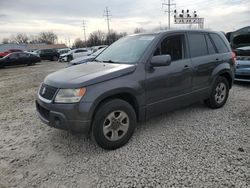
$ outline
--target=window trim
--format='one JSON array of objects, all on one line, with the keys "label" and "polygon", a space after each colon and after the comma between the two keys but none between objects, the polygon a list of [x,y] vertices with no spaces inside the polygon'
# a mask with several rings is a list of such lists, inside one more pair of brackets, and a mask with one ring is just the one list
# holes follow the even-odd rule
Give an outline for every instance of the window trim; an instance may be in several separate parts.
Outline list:
[{"label": "window trim", "polygon": [[[206,37],[205,38],[206,33],[204,32],[188,32],[188,37],[189,49],[190,57],[191,59],[196,58],[198,58],[211,55],[210,53],[209,55],[209,53]],[[193,58],[191,50],[191,44],[190,35],[203,35],[204,39],[205,39],[205,43],[207,52],[208,53],[204,55],[194,56]]]},{"label": "window trim", "polygon": [[[218,54],[223,53],[229,53],[229,51],[228,47],[225,43],[225,42],[219,34],[215,33],[208,33],[208,35],[210,38],[210,39],[214,45],[216,50],[217,50],[217,52]],[[219,52],[219,50],[216,45],[211,35],[213,34],[219,37],[225,47],[226,47],[227,51],[225,52]]]},{"label": "window trim", "polygon": [[160,39],[152,53],[151,59],[154,55],[154,53],[157,48],[159,48],[161,51],[161,44],[165,39],[178,36],[182,36],[182,43],[183,57],[182,59],[174,60],[170,61],[172,62],[183,61],[181,60],[189,59],[187,49],[187,39],[186,34],[185,32],[181,33],[177,32],[179,33],[176,33],[168,34],[164,36]]},{"label": "window trim", "polygon": [[210,41],[215,51],[214,55],[215,54],[219,53],[218,52],[218,48],[217,50],[215,43],[214,45],[214,42],[211,37],[210,34],[211,33],[205,33],[205,38],[208,52],[208,55],[212,55],[214,54],[210,54],[209,51],[207,38],[209,38]]}]

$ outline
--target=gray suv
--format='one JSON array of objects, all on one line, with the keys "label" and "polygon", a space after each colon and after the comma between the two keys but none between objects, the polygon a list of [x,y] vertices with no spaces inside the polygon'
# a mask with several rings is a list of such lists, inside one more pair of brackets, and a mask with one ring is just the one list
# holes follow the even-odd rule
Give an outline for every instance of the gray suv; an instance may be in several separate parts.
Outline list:
[{"label": "gray suv", "polygon": [[128,36],[121,39],[114,43],[106,49],[92,62],[71,67],[58,71],[47,76],[39,89],[36,102],[36,106],[40,119],[51,127],[79,132],[91,133],[97,144],[103,148],[108,149],[116,149],[126,144],[133,134],[138,121],[144,121],[154,116],[200,101],[204,101],[206,105],[212,108],[220,108],[226,103],[233,79],[234,81],[235,58],[225,37],[222,33],[209,31],[176,30],[150,34],[141,34]]}]

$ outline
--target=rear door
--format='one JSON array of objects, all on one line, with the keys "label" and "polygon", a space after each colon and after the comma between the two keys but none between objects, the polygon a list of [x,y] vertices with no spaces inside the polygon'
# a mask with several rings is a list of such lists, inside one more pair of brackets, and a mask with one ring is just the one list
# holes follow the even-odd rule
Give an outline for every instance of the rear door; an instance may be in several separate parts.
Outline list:
[{"label": "rear door", "polygon": [[9,55],[6,63],[6,66],[17,65],[19,64],[19,53],[13,53]]},{"label": "rear door", "polygon": [[83,57],[88,55],[88,50],[83,49],[79,49],[78,51],[77,49],[73,55],[73,57],[74,59],[79,57]]},{"label": "rear door", "polygon": [[207,33],[195,32],[190,32],[192,33],[188,33],[189,46],[192,63],[194,71],[193,80],[193,91],[201,91],[209,88],[210,84],[211,84],[212,80],[211,76],[214,69],[219,63],[219,59],[217,53],[216,55],[216,50],[208,34]]},{"label": "rear door", "polygon": [[20,53],[19,56],[18,64],[28,64],[29,59],[28,58],[28,54],[26,53]]},{"label": "rear door", "polygon": [[150,71],[146,71],[146,96],[147,110],[146,114],[147,118],[172,109],[177,108],[187,102],[185,99],[186,94],[191,93],[192,79],[192,67],[190,58],[188,58],[186,48],[187,44],[186,36],[183,32],[179,34],[176,34],[163,38],[155,50],[153,56],[158,55],[165,55],[167,54],[171,56],[172,61],[169,66],[159,67],[155,67]]}]

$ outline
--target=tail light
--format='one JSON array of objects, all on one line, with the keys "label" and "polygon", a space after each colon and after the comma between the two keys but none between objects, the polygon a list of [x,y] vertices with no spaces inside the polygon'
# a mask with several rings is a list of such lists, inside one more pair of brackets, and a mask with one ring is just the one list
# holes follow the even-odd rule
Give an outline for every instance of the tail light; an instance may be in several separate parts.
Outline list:
[{"label": "tail light", "polygon": [[235,52],[231,52],[231,59],[232,59],[234,64],[236,64],[236,53]]}]

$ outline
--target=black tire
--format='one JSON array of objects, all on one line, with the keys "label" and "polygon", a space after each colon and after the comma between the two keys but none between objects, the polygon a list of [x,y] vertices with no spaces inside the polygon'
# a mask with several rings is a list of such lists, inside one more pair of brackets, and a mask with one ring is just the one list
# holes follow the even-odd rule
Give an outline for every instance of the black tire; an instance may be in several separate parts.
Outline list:
[{"label": "black tire", "polygon": [[[130,104],[125,101],[118,99],[112,99],[114,100],[109,100],[104,103],[98,108],[93,120],[92,129],[92,135],[97,144],[104,149],[111,150],[113,150],[121,147],[127,143],[132,136],[135,128],[136,126],[136,116],[135,112],[133,108]],[[114,117],[112,121],[111,120],[107,126],[105,125],[109,118],[113,113],[115,116],[115,113],[123,113],[123,115],[121,114],[116,117]],[[125,120],[126,127],[127,130],[123,132],[118,129],[123,127],[123,120]],[[106,131],[107,132],[105,135],[104,131],[105,127],[110,127],[110,132]],[[116,138],[119,140],[111,140],[113,136],[114,139],[116,137],[113,134],[113,132],[117,132]],[[119,121],[118,123],[118,127],[119,128],[115,127],[117,122],[114,121]],[[120,116],[126,117],[125,118],[121,120]],[[119,135],[120,133],[120,137],[119,139]]]},{"label": "black tire", "polygon": [[67,62],[69,62],[73,60],[73,57],[72,56],[68,56],[67,58]]},{"label": "black tire", "polygon": [[52,61],[58,61],[59,58],[57,56],[53,56]]},{"label": "black tire", "polygon": [[[206,100],[204,101],[207,106],[213,109],[221,108],[226,102],[228,98],[229,92],[229,85],[228,80],[224,77],[221,76],[217,78],[213,87],[210,97]],[[220,88],[221,86],[221,90]],[[224,91],[223,89],[224,87]]]}]

